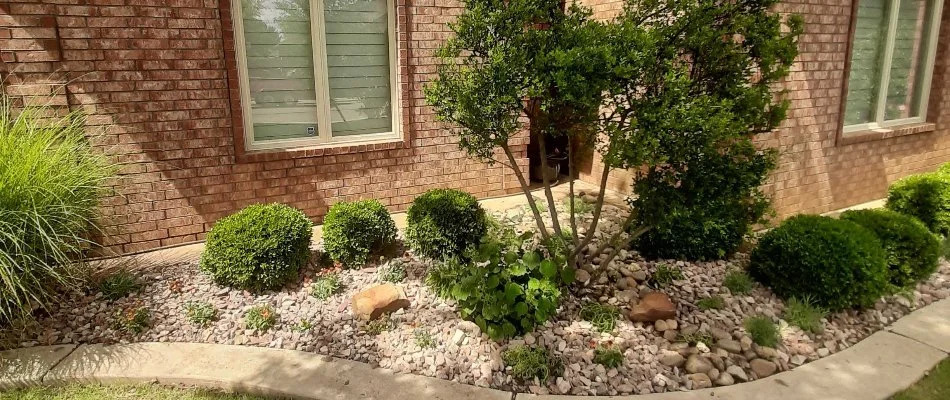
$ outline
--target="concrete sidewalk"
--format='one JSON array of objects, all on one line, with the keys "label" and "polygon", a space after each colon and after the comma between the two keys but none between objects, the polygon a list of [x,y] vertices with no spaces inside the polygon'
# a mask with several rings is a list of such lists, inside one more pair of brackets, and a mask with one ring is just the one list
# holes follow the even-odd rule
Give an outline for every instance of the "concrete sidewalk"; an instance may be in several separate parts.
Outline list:
[{"label": "concrete sidewalk", "polygon": [[[210,344],[178,343],[139,343],[119,345],[74,345],[31,348],[0,352],[0,389],[43,384],[61,384],[71,382],[152,382],[206,386],[251,393],[319,400],[355,399],[440,400],[478,399],[493,400],[565,400],[573,396],[538,396],[476,387],[417,375],[397,374],[362,363],[293,350]],[[600,399],[673,400],[884,400],[918,380],[929,370],[948,355],[950,348],[950,300],[944,300],[917,311],[844,351],[769,378],[732,386],[693,391],[633,396],[595,397]]]}]

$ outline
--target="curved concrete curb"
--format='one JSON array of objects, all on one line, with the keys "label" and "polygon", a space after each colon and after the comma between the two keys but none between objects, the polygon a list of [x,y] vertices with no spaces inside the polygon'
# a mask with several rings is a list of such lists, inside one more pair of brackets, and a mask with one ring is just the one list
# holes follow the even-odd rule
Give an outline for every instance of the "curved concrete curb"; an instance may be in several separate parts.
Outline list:
[{"label": "curved concrete curb", "polygon": [[[538,400],[576,400],[575,396],[536,396],[476,387],[417,375],[397,374],[362,363],[299,351],[227,345],[184,343],[138,343],[121,345],[65,345],[12,350],[0,353],[0,388],[73,382],[152,382],[206,386],[259,394],[319,400],[355,399],[438,400],[478,399],[491,400],[533,399]],[[883,400],[918,380],[950,352],[950,300],[943,300],[917,311],[844,351],[769,378],[732,386],[693,391],[631,396],[596,397],[600,399],[663,400]]]}]

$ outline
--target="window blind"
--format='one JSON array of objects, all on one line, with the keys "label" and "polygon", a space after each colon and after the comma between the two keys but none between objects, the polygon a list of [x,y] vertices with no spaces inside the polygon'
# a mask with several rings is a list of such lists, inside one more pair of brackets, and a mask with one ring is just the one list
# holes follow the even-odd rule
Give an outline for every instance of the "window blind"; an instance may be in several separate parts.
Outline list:
[{"label": "window blind", "polygon": [[845,125],[866,123],[874,120],[875,105],[878,93],[888,27],[888,0],[861,0],[858,7],[852,51],[851,67],[846,107]]},{"label": "window blind", "polygon": [[923,85],[924,67],[924,55],[928,46],[925,32],[929,32],[928,15],[928,0],[901,0],[899,10],[893,57],[888,84],[885,114],[885,119],[890,120],[912,117],[919,114],[919,97],[916,92]]}]

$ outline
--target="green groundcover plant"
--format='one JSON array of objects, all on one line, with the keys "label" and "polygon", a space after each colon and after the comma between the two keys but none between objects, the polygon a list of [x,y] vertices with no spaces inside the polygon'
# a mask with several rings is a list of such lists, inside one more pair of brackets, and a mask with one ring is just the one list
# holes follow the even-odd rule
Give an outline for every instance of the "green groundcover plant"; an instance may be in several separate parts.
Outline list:
[{"label": "green groundcover plant", "polygon": [[15,107],[12,99],[2,95],[0,99],[0,321],[30,316],[34,307],[46,307],[61,287],[77,288],[81,282],[78,266],[83,258],[84,250],[93,245],[90,238],[101,231],[97,228],[98,206],[109,185],[108,180],[117,170],[91,143],[86,131],[84,114],[78,110],[63,115],[44,105],[31,105],[24,108]]}]

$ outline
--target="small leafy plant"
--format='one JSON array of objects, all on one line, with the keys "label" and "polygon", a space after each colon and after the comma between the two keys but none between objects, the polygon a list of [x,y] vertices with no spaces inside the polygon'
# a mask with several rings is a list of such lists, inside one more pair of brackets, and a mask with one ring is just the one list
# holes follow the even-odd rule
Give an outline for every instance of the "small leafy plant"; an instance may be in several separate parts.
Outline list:
[{"label": "small leafy plant", "polygon": [[711,310],[722,310],[725,306],[725,301],[721,296],[715,295],[708,297],[704,298],[697,301],[697,306],[700,310],[704,311]]},{"label": "small leafy plant", "polygon": [[787,303],[784,315],[785,320],[807,332],[816,333],[820,333],[822,329],[822,325],[821,320],[827,316],[827,310],[813,304],[813,302],[807,297],[800,299],[794,296]]},{"label": "small leafy plant", "polygon": [[502,358],[506,366],[511,367],[511,375],[515,378],[523,381],[527,381],[536,378],[543,382],[547,381],[551,377],[560,374],[564,364],[558,359],[552,355],[543,347],[530,347],[523,345],[518,345],[505,350],[502,354]]},{"label": "small leafy plant", "polygon": [[708,333],[704,331],[695,331],[697,332],[687,333],[688,334],[681,333],[678,338],[678,341],[691,345],[695,345],[700,342],[708,345],[712,345],[715,341],[712,336]]},{"label": "small leafy plant", "polygon": [[413,333],[415,342],[417,346],[424,349],[435,348],[436,346],[436,341],[433,335],[428,331],[424,329],[416,328]]},{"label": "small leafy plant", "polygon": [[249,309],[245,315],[245,326],[249,329],[254,329],[260,331],[265,331],[270,329],[276,324],[278,316],[271,306],[267,305],[258,305]]},{"label": "small leafy plant", "polygon": [[609,332],[613,331],[616,325],[616,319],[620,316],[620,312],[616,307],[595,302],[591,302],[582,306],[580,312],[580,316],[583,320],[591,322],[596,329],[600,332]]},{"label": "small leafy plant", "polygon": [[684,279],[684,276],[681,270],[668,264],[662,263],[657,266],[656,270],[649,279],[655,287],[666,287],[675,281]]},{"label": "small leafy plant", "polygon": [[[594,207],[592,204],[585,201],[579,196],[573,196],[574,204],[574,215],[593,213]],[[569,196],[562,201],[564,207],[569,213],[571,209],[571,197]]]},{"label": "small leafy plant", "polygon": [[310,290],[310,295],[320,300],[326,300],[341,290],[342,285],[339,279],[339,275],[335,273],[328,273],[316,278],[311,285]]},{"label": "small leafy plant", "polygon": [[128,333],[137,334],[144,332],[149,327],[150,311],[145,307],[139,307],[135,306],[120,310],[116,314],[114,324],[115,329]]},{"label": "small leafy plant", "polygon": [[723,285],[734,295],[741,295],[748,294],[753,289],[753,280],[748,274],[740,270],[731,270],[724,276]]},{"label": "small leafy plant", "polygon": [[217,316],[217,311],[213,305],[207,302],[193,301],[185,304],[185,310],[187,318],[196,325],[204,327],[209,325]]},{"label": "small leafy plant", "polygon": [[598,364],[602,365],[607,368],[616,368],[622,364],[624,357],[622,352],[614,346],[603,345],[599,345],[595,348],[593,361]]},{"label": "small leafy plant", "polygon": [[99,285],[99,290],[106,299],[113,300],[117,300],[141,289],[143,285],[135,274],[125,269],[121,269],[102,279]]},{"label": "small leafy plant", "polygon": [[397,259],[380,268],[379,275],[380,280],[386,282],[399,283],[405,280],[407,276],[403,261]]},{"label": "small leafy plant", "polygon": [[773,348],[777,346],[781,339],[779,334],[778,327],[774,324],[770,318],[763,316],[752,316],[745,319],[744,326],[752,341],[760,346],[771,347]]},{"label": "small leafy plant", "polygon": [[389,317],[383,317],[378,319],[369,321],[364,324],[363,328],[364,332],[373,336],[377,336],[383,332],[392,330],[395,326],[395,324]]},{"label": "small leafy plant", "polygon": [[299,322],[292,327],[293,330],[299,332],[305,332],[310,331],[313,327],[312,323],[310,320],[306,319],[301,319]]}]

